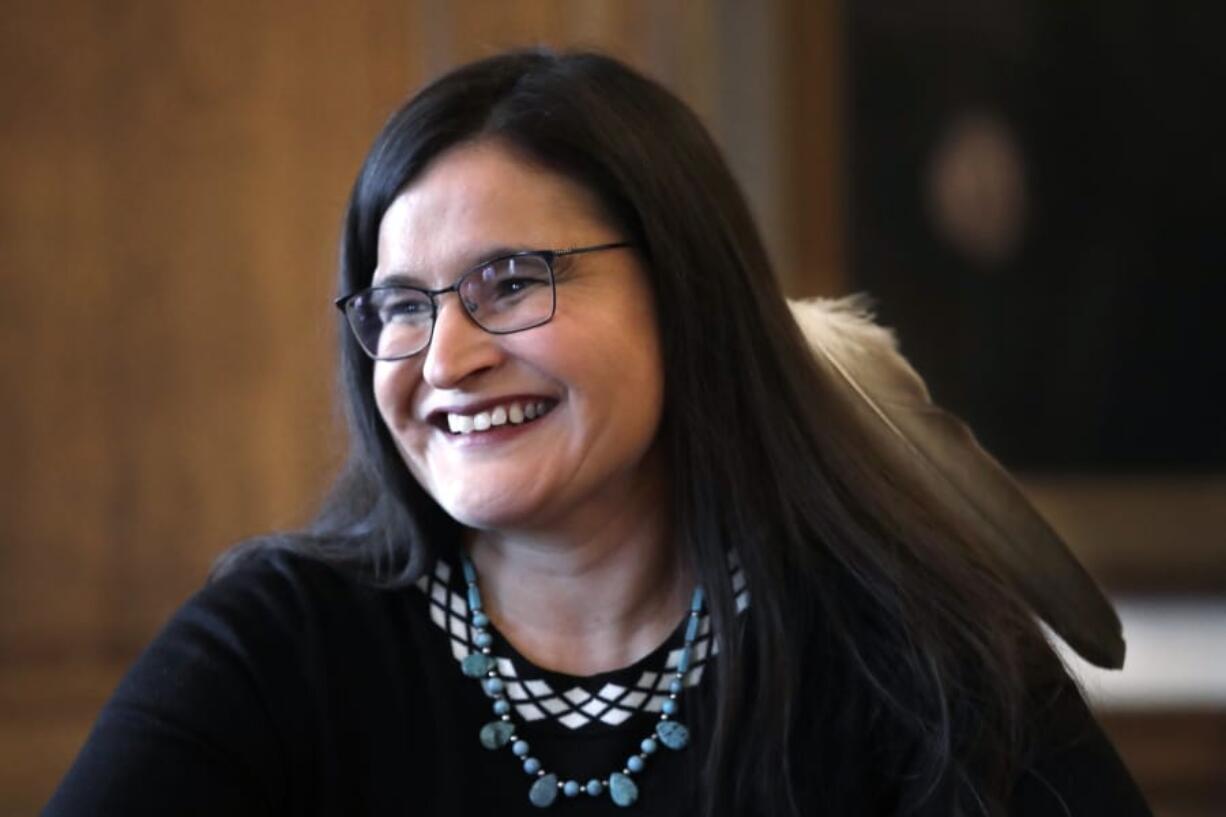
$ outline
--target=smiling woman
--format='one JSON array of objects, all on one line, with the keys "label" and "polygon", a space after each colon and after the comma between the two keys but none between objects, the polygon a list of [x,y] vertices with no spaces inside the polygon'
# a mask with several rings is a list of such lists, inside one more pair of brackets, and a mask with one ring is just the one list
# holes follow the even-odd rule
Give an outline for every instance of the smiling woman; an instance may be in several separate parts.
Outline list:
[{"label": "smiling woman", "polygon": [[[350,466],[310,530],[249,542],[220,559],[212,580],[171,622],[121,684],[47,813],[515,815],[549,807],[593,813],[744,815],[1148,814],[1148,810],[1035,623],[1028,600],[1063,634],[1069,608],[1108,625],[1077,648],[1116,661],[1119,639],[1092,589],[1082,604],[1049,604],[1086,589],[1058,545],[994,561],[957,512],[916,488],[905,465],[876,447],[846,402],[847,361],[867,353],[879,331],[845,309],[810,312],[825,364],[815,359],[779,290],[741,194],[699,120],[667,91],[606,56],[519,51],[472,64],[431,83],[391,118],[371,149],[349,200],[340,273],[342,372],[353,439]],[[999,529],[1035,524],[1016,504],[989,521]],[[1021,562],[1049,572],[1021,578],[1007,570]]]}]

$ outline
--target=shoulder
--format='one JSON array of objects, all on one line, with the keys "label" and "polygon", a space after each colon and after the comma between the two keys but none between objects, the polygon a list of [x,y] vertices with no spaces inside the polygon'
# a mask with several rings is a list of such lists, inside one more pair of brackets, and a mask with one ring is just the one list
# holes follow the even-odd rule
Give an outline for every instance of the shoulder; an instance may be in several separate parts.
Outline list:
[{"label": "shoulder", "polygon": [[255,540],[232,550],[219,560],[207,583],[185,604],[184,611],[204,607],[248,618],[256,612],[264,623],[321,624],[350,615],[384,615],[393,607],[400,608],[422,600],[421,579],[410,584],[406,577],[375,572],[362,558],[360,547],[346,541],[324,542],[309,537],[288,537],[269,541]]},{"label": "shoulder", "polygon": [[201,607],[229,610],[248,608],[291,618],[309,615],[312,609],[345,598],[369,597],[373,589],[364,585],[331,564],[289,547],[275,546],[257,546],[244,549],[241,556],[228,562],[224,571],[215,571],[208,581],[184,606],[184,610]]},{"label": "shoulder", "polygon": [[187,637],[212,644],[213,649],[233,652],[249,665],[268,671],[279,669],[296,672],[318,669],[318,664],[344,662],[356,670],[368,664],[377,665],[390,651],[399,653],[421,647],[422,625],[427,619],[424,595],[415,586],[379,586],[334,563],[289,547],[259,547],[231,565],[225,572],[215,576],[181,607],[158,640]]},{"label": "shoulder", "polygon": [[285,549],[268,549],[252,554],[223,575],[208,582],[180,607],[143,653],[117,691],[116,699],[155,700],[171,694],[182,703],[197,692],[214,700],[222,693],[251,694],[265,700],[279,698],[284,687],[308,682],[319,675],[320,664],[348,656],[344,645],[361,640],[360,633],[372,638],[392,625],[378,626],[379,621],[404,604],[408,589],[396,594],[362,584],[321,561]]},{"label": "shoulder", "polygon": [[139,665],[162,658],[180,663],[196,655],[202,660],[224,656],[254,660],[278,654],[311,635],[320,616],[334,615],[362,595],[361,589],[327,566],[289,551],[268,549],[253,553],[222,575],[209,580],[175,612],[145,652]]},{"label": "shoulder", "polygon": [[316,596],[357,595],[369,593],[374,588],[357,580],[354,576],[326,560],[313,556],[304,548],[278,543],[267,544],[259,539],[239,546],[228,553],[218,563],[208,581],[188,603],[211,603],[228,598],[260,599],[266,603],[287,607],[313,603]]},{"label": "shoulder", "polygon": [[443,652],[423,639],[429,623],[422,594],[414,588],[384,590],[358,582],[324,562],[287,550],[259,549],[202,588],[179,609],[134,664],[99,717],[91,735],[47,813],[307,813],[310,798],[332,797],[321,813],[337,813],[358,779],[351,774],[353,758],[366,758],[364,769],[394,762],[402,770],[418,741],[429,741],[428,721],[417,716],[423,656]]},{"label": "shoulder", "polygon": [[437,627],[431,623],[424,594],[415,586],[381,587],[362,580],[324,560],[283,547],[259,547],[199,588],[166,623],[123,678],[103,716],[109,717],[137,712],[184,725],[216,738],[230,740],[257,728],[291,743],[313,737],[308,732],[355,716],[370,702],[386,694],[397,700],[420,687],[428,664],[450,658]]}]

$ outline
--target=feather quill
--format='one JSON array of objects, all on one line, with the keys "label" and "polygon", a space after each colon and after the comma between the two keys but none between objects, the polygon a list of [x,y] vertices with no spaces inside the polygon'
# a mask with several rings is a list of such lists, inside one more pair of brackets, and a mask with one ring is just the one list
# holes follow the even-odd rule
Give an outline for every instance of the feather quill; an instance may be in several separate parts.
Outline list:
[{"label": "feather quill", "polygon": [[979,445],[971,431],[961,420],[932,403],[925,383],[900,353],[893,332],[873,322],[865,298],[854,296],[838,300],[814,299],[789,303],[821,369],[848,402],[873,444],[892,467],[900,469],[935,502],[961,522],[971,536],[970,545],[980,550],[981,558],[1019,589],[1036,614],[1087,661],[1105,668],[1122,668],[1125,649],[1120,622],[1110,602],[1057,534],[1031,504],[1005,469]]}]

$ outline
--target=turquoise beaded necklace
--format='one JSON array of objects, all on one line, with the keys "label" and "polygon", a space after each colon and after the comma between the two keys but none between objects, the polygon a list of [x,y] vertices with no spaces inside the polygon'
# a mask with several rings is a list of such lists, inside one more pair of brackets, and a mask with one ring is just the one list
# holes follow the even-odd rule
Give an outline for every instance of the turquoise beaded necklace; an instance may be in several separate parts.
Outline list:
[{"label": "turquoise beaded necklace", "polygon": [[703,603],[702,587],[695,588],[690,607],[682,650],[655,728],[639,744],[640,751],[629,756],[623,768],[602,779],[593,778],[582,784],[576,780],[561,780],[557,774],[546,771],[539,760],[531,754],[529,742],[518,735],[512,717],[512,707],[506,696],[506,685],[491,654],[492,640],[489,617],[484,612],[475,569],[466,554],[460,556],[466,586],[473,645],[478,649],[462,659],[461,668],[464,675],[480,680],[486,695],[493,700],[492,709],[496,718],[480,728],[479,740],[486,749],[495,750],[508,746],[532,781],[528,794],[529,801],[537,807],[546,808],[555,802],[559,794],[572,799],[583,793],[595,798],[606,792],[617,806],[628,807],[638,799],[638,786],[633,777],[644,771],[647,762],[661,744],[672,750],[682,750],[689,743],[689,728],[673,718],[679,710],[678,699],[684,687],[684,678],[690,666]]}]

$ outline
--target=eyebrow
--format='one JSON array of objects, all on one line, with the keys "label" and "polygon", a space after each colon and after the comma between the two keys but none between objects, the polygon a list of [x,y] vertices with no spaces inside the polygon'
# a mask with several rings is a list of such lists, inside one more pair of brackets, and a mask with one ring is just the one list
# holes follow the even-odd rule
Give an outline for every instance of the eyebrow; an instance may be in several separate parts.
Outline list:
[{"label": "eyebrow", "polygon": [[[484,264],[506,257],[539,250],[538,248],[525,246],[496,245],[465,255],[466,260],[460,271],[452,280],[458,279],[462,275]],[[407,286],[422,289],[430,289],[422,276],[409,270],[395,270],[380,276],[377,269],[371,283],[372,286]]]}]

